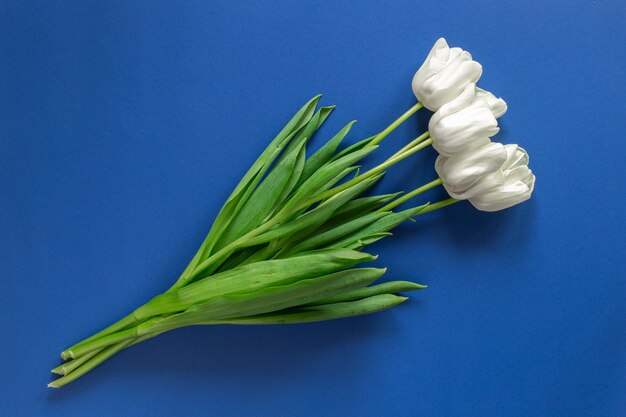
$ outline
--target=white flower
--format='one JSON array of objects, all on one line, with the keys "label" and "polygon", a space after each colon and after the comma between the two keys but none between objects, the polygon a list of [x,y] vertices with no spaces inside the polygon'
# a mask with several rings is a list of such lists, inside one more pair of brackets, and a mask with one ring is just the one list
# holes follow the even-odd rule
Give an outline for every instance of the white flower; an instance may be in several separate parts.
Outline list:
[{"label": "white flower", "polygon": [[484,176],[500,169],[507,160],[507,153],[504,146],[500,143],[492,142],[482,147],[457,154],[451,157],[447,157],[440,155],[437,159],[435,165],[435,169],[442,180],[444,187],[450,196],[459,199],[467,199],[465,193]]},{"label": "white flower", "polygon": [[482,66],[477,62],[472,60],[471,54],[457,47],[451,49],[444,38],[440,38],[434,45],[426,59],[415,75],[412,81],[412,88],[415,95],[429,110],[436,111],[442,106],[456,98],[468,84],[477,82],[482,73]]},{"label": "white flower", "polygon": [[506,112],[507,106],[503,100],[484,90],[476,88],[475,84],[469,83],[458,97],[442,106],[431,118],[429,125],[430,136],[433,140],[433,146],[441,155],[450,156],[465,151],[478,148],[490,144],[490,138],[499,131],[497,119]]},{"label": "white flower", "polygon": [[535,182],[535,177],[532,172],[528,167],[529,158],[525,150],[515,145],[505,145],[507,156],[506,160],[501,168],[492,173],[480,178],[476,184],[465,193],[470,202],[479,210],[492,212],[504,209],[518,204],[529,199],[533,191]]}]

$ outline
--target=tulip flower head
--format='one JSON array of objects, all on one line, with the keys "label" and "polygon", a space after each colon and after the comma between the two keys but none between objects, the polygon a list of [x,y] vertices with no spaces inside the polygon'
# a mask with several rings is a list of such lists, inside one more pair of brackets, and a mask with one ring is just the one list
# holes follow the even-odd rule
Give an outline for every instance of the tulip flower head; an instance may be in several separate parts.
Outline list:
[{"label": "tulip flower head", "polygon": [[433,147],[441,154],[445,156],[451,156],[468,150],[480,148],[490,143],[490,138],[499,132],[497,118],[505,113],[507,108],[506,104],[503,100],[484,90],[476,88],[475,84],[469,83],[458,97],[442,106],[432,117],[429,123],[429,129],[433,142]]},{"label": "tulip flower head", "polygon": [[449,195],[457,199],[468,199],[466,193],[484,176],[495,172],[501,168],[507,159],[507,153],[504,144],[493,142],[475,150],[471,150],[449,157],[440,155],[437,159],[435,165],[435,169],[443,182],[443,185]]},{"label": "tulip flower head", "polygon": [[533,191],[535,182],[535,176],[528,167],[529,158],[525,150],[517,145],[504,145],[507,157],[501,168],[492,173],[481,178],[467,193],[468,198],[471,204],[479,210],[491,212],[505,209],[518,204],[529,199]]},{"label": "tulip flower head", "polygon": [[470,53],[457,47],[450,48],[444,38],[440,38],[434,45],[426,59],[415,75],[412,81],[412,89],[418,100],[422,102],[425,107],[432,111],[437,111],[440,107],[456,98],[468,84],[477,82],[482,73],[482,67],[478,62],[473,61]]}]

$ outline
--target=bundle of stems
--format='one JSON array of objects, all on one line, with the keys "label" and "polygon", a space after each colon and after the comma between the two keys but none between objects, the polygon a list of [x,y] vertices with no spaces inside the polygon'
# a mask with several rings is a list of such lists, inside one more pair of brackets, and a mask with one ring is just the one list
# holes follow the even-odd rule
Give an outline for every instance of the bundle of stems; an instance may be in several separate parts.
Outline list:
[{"label": "bundle of stems", "polygon": [[421,285],[406,281],[375,283],[387,269],[355,266],[376,259],[362,248],[392,234],[388,231],[408,219],[454,203],[454,198],[434,204],[424,204],[394,212],[396,207],[442,182],[437,179],[410,192],[363,196],[384,174],[387,168],[432,144],[428,131],[403,147],[382,163],[360,174],[358,162],[376,149],[381,141],[422,106],[419,102],[380,133],[341,150],[339,146],[354,122],[349,123],[308,158],[305,145],[330,114],[334,107],[316,107],[321,96],[315,96],[299,110],[258,158],[225,202],[204,242],[176,282],[166,291],[110,326],[63,351],[61,355],[65,362],[52,371],[62,376],[48,385],[56,388],[66,385],[88,372],[123,349],[173,329],[193,325],[232,324],[282,324],[321,321],[377,312],[394,306],[407,299],[397,293],[426,288]]}]

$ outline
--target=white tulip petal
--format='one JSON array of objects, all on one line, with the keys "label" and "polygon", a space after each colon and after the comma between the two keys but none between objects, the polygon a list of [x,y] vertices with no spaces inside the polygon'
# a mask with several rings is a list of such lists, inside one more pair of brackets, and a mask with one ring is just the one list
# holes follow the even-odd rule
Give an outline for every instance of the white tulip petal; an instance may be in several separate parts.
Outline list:
[{"label": "white tulip petal", "polygon": [[494,172],[483,177],[474,185],[464,193],[466,199],[470,199],[474,197],[485,193],[493,189],[503,185],[505,182],[505,176],[503,172],[499,169]]},{"label": "white tulip petal", "polygon": [[447,190],[451,190],[455,194],[460,195],[464,193],[471,187],[481,178],[486,175],[494,172],[500,168],[506,159],[506,152],[503,145],[499,143],[491,143],[477,149],[458,154],[448,158],[440,156],[437,160],[435,166],[436,171],[442,179]]},{"label": "white tulip petal", "polygon": [[470,203],[479,210],[490,212],[502,210],[524,202],[530,198],[533,190],[535,179],[534,175],[530,174],[528,182],[517,181],[506,184],[491,191],[469,199]]},{"label": "white tulip petal", "polygon": [[445,104],[455,99],[465,88],[468,84],[477,82],[483,72],[480,64],[472,60],[471,54],[459,48],[449,48],[445,39],[440,38],[432,48],[424,62],[416,73],[412,81],[412,88],[417,99],[421,101],[426,108],[435,111]]},{"label": "white tulip petal", "polygon": [[490,142],[490,137],[495,135],[499,130],[497,125],[497,121],[488,108],[477,103],[464,108],[457,112],[444,117],[437,117],[437,112],[433,117],[429,126],[430,135],[433,140],[433,146],[437,151],[446,156],[451,156],[457,153],[483,146]]},{"label": "white tulip petal", "polygon": [[497,98],[490,92],[477,87],[476,92],[477,99],[485,102],[490,109],[495,118],[498,118],[505,114],[507,110],[507,105],[505,101],[501,98]]},{"label": "white tulip petal", "polygon": [[434,113],[429,122],[429,129],[433,126],[437,124],[439,120],[455,113],[470,105],[476,94],[476,85],[470,82],[456,98],[440,107],[441,108]]},{"label": "white tulip petal", "polygon": [[506,163],[502,167],[503,170],[511,170],[519,166],[527,166],[529,163],[529,157],[526,151],[522,148],[515,144],[509,144],[504,146],[507,153],[507,159]]},{"label": "white tulip petal", "polygon": [[[515,145],[507,145],[507,154],[516,160],[507,160],[502,166],[508,168],[505,170],[501,168],[497,173],[488,175],[480,179],[477,184],[465,193],[470,202],[478,209],[484,211],[496,211],[511,207],[529,199],[534,189],[535,177],[531,170],[525,165],[519,162],[523,162],[524,158],[520,158],[520,154],[527,155],[523,150],[519,153],[519,147],[515,146],[515,152],[509,152]],[[511,169],[508,169],[513,162],[518,164]],[[503,179],[502,183],[498,184],[500,179]]]}]

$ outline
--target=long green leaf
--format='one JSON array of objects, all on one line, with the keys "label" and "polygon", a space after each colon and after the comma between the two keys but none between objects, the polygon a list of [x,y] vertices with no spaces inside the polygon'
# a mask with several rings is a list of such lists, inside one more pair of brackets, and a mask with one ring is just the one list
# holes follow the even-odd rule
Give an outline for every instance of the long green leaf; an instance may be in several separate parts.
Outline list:
[{"label": "long green leaf", "polygon": [[[275,210],[281,206],[291,193],[295,189],[303,182],[302,177],[307,165],[306,152],[303,146],[292,174],[288,183],[284,188],[280,196],[276,201],[273,208],[268,215],[266,219],[272,216]],[[294,140],[291,145],[298,144],[302,141],[307,141],[307,143],[324,122],[335,107],[336,106],[327,106],[319,109],[311,119],[309,123],[305,126]]]},{"label": "long green leaf", "polygon": [[308,124],[315,112],[316,107],[322,95],[317,95],[307,102],[293,117],[263,152],[244,176],[239,184],[237,185],[227,201],[231,199],[239,193],[243,188],[247,187],[254,176],[265,167],[269,166],[276,155],[275,151],[281,147],[286,139],[295,132],[299,131],[303,127]]},{"label": "long green leaf", "polygon": [[353,291],[364,287],[381,277],[386,269],[372,268],[357,268],[343,271],[282,285],[267,287],[254,291],[242,293],[233,293],[213,298],[203,303],[195,304],[182,313],[163,318],[159,317],[148,321],[138,326],[137,335],[141,335],[170,330],[174,328],[201,323],[206,321],[262,314],[281,310],[313,302],[321,298],[326,298],[339,294]]},{"label": "long green leaf", "polygon": [[396,294],[402,292],[406,292],[424,289],[426,286],[407,281],[391,281],[371,286],[360,288],[354,290],[341,293],[325,298],[317,300],[308,305],[319,305],[336,303],[354,301],[380,294]]},{"label": "long green leaf", "polygon": [[284,156],[252,194],[246,203],[232,220],[228,227],[216,244],[214,249],[218,250],[235,240],[256,227],[266,218],[290,181],[291,176],[294,174],[294,169],[302,157],[301,153],[306,141],[301,141],[300,143],[290,148]]},{"label": "long green leaf", "polygon": [[[282,239],[272,241],[269,246],[263,244],[252,247],[247,247],[232,254],[224,262],[217,270],[220,272],[228,270],[238,266],[274,258],[277,253],[283,248],[291,246],[291,241],[296,241],[300,240],[300,234],[305,231],[301,231],[293,236],[288,236]],[[354,171],[355,168],[347,168],[341,173],[326,184],[319,192],[322,192],[331,187],[337,182]]]},{"label": "long green leaf", "polygon": [[347,155],[342,158],[327,164],[323,166],[318,170],[302,184],[281,210],[281,213],[290,213],[298,206],[306,200],[320,192],[321,189],[327,186],[329,182],[353,164],[357,162],[375,149],[376,147],[373,146]]},{"label": "long green leaf", "polygon": [[237,185],[222,207],[205,239],[197,253],[188,265],[174,287],[183,284],[199,262],[208,257],[212,251],[215,244],[238,210],[243,205],[272,163],[298,131],[310,121],[321,96],[317,95],[307,102],[291,119],[272,141],[257,159]]},{"label": "long green leaf", "polygon": [[319,169],[330,160],[341,142],[350,130],[355,121],[349,123],[327,142],[320,149],[307,159],[305,166],[296,188],[301,185]]},{"label": "long green leaf", "polygon": [[336,222],[338,225],[354,219],[379,207],[401,194],[402,193],[394,193],[392,194],[388,194],[362,197],[349,202],[335,212],[330,222]]},{"label": "long green leaf", "polygon": [[361,229],[370,224],[390,214],[389,212],[374,213],[368,213],[351,221],[336,226],[336,227],[328,229],[320,233],[317,233],[311,236],[300,243],[292,246],[282,253],[281,252],[281,257],[286,257],[292,254],[325,247],[326,245],[354,232]]},{"label": "long green leaf", "polygon": [[365,253],[341,249],[332,249],[321,251],[313,251],[295,256],[288,259],[263,261],[250,264],[204,278],[179,289],[159,295],[143,306],[134,311],[133,315],[139,320],[158,315],[184,311],[194,304],[206,301],[212,297],[223,295],[228,293],[259,289],[268,286],[291,283],[298,280],[311,278],[349,268],[359,263],[373,260],[375,257]]},{"label": "long green leaf", "polygon": [[313,116],[310,121],[301,131],[296,139],[296,140],[311,139],[315,133],[322,125],[329,115],[334,110],[335,106],[326,106],[320,108]]},{"label": "long green leaf", "polygon": [[280,194],[273,203],[272,208],[268,212],[264,220],[267,221],[282,204],[293,190],[295,187],[301,175],[304,168],[306,157],[306,145],[303,145],[300,150],[297,156],[296,161],[289,179],[287,183]]},{"label": "long green leaf", "polygon": [[331,247],[347,247],[361,239],[365,238],[373,234],[384,232],[392,229],[398,225],[414,216],[428,206],[427,204],[421,206],[412,208],[396,213],[392,213],[384,217],[352,234],[345,237],[337,242],[333,243]]},{"label": "long green leaf", "polygon": [[331,160],[336,160],[341,158],[348,154],[356,152],[368,147],[371,142],[378,136],[376,135],[369,137],[358,142],[344,149],[335,155]]},{"label": "long green leaf", "polygon": [[[344,246],[346,249],[359,250],[382,239],[386,237],[392,236],[392,233],[388,232],[381,232],[377,233],[373,233],[359,238],[355,241]],[[333,247],[334,245],[329,246]]]},{"label": "long green leaf", "polygon": [[317,306],[293,308],[280,312],[254,316],[228,319],[207,322],[206,324],[232,324],[249,325],[290,324],[323,321],[342,318],[374,313],[388,309],[403,302],[408,298],[389,294],[381,294],[356,301],[341,303],[328,304]]},{"label": "long green leaf", "polygon": [[251,246],[272,241],[272,240],[282,238],[313,227],[317,227],[325,222],[332,214],[335,210],[361,193],[380,178],[380,174],[363,181],[337,194],[315,208],[299,217],[289,222],[282,224],[277,227],[259,235],[246,240],[244,243],[247,246]]}]

